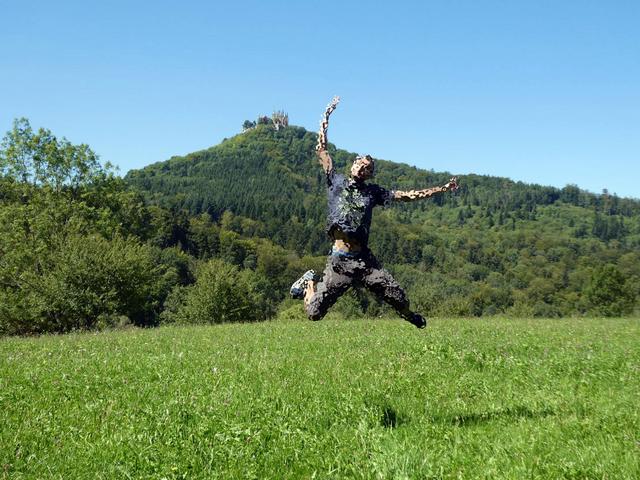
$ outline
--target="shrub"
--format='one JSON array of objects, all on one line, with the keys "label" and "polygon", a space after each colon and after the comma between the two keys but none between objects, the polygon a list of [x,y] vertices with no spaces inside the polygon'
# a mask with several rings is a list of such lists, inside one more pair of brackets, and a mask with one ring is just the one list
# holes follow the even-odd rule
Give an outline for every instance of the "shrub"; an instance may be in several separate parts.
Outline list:
[{"label": "shrub", "polygon": [[174,302],[177,296],[184,295],[184,303],[177,311],[173,318],[180,323],[210,324],[217,323],[264,320],[273,314],[273,305],[268,299],[268,294],[269,285],[257,274],[250,270],[240,270],[236,267],[218,259],[212,259],[199,268],[195,285],[186,287],[185,292],[177,293],[171,297]]},{"label": "shrub", "polygon": [[624,276],[616,266],[611,264],[607,264],[599,267],[594,271],[590,282],[585,292],[592,313],[604,316],[619,316],[629,314],[633,312],[635,301],[635,292],[631,285],[627,282]]},{"label": "shrub", "polygon": [[153,323],[158,310],[158,299],[167,287],[162,281],[162,273],[155,263],[151,248],[132,239],[116,236],[111,241],[97,235],[74,235],[68,237],[66,243],[49,252],[41,252],[38,263],[13,275],[11,285],[0,287],[0,333],[23,334],[53,332],[64,332],[76,329],[88,329],[113,324],[109,319],[119,318],[118,323],[122,323],[122,316],[129,318],[134,324],[143,325]]}]

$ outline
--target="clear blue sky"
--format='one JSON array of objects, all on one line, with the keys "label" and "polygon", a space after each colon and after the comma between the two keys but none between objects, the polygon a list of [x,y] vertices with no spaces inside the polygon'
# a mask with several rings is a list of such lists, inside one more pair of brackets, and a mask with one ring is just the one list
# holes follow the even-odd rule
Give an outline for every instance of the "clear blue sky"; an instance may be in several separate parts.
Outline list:
[{"label": "clear blue sky", "polygon": [[14,117],[28,116],[33,126],[44,126],[76,143],[86,142],[104,159],[119,165],[122,172],[210,146],[239,132],[243,121],[281,108],[289,112],[291,123],[315,130],[323,108],[334,93],[344,99],[332,120],[329,139],[343,149],[441,171],[507,176],[517,180],[561,187],[571,182],[596,193],[605,188],[620,195],[640,197],[640,2],[636,1],[386,1],[191,1],[116,2],[0,0],[0,130],[7,131]]}]

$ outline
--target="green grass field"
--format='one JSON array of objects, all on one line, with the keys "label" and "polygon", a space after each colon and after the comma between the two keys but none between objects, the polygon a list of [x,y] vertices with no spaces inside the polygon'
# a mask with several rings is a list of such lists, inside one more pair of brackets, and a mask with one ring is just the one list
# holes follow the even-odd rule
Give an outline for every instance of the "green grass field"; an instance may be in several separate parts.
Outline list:
[{"label": "green grass field", "polygon": [[640,320],[632,319],[513,320],[509,319],[435,320],[422,332],[399,320],[292,322],[153,329],[0,340],[0,478],[157,478],[341,478],[509,478],[640,479]]}]

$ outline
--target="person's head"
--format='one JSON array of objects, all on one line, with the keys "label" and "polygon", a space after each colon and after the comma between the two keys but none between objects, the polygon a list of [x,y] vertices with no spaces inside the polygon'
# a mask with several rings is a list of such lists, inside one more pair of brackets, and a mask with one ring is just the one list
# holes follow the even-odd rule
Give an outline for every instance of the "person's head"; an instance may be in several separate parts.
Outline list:
[{"label": "person's head", "polygon": [[351,176],[354,180],[359,181],[363,181],[373,177],[374,173],[374,162],[373,158],[369,155],[358,155],[354,161],[350,170]]}]

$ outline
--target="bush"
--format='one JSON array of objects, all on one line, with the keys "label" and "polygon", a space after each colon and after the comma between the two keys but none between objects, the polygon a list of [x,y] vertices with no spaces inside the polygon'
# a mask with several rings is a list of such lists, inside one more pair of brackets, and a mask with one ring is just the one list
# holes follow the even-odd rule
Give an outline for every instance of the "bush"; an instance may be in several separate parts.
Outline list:
[{"label": "bush", "polygon": [[179,312],[184,306],[190,289],[182,285],[176,285],[170,292],[164,301],[161,314],[160,312],[159,320],[161,324],[166,324],[177,323],[179,320]]},{"label": "bush", "polygon": [[212,259],[199,268],[195,285],[184,288],[185,292],[177,292],[168,298],[174,302],[184,295],[184,302],[181,307],[171,306],[178,311],[173,315],[167,314],[167,319],[175,319],[178,323],[191,324],[211,324],[218,323],[263,320],[271,316],[274,311],[273,305],[268,299],[268,293],[269,285],[257,274],[250,270],[240,270],[236,267],[218,259]]},{"label": "bush", "polygon": [[69,236],[66,243],[49,252],[41,252],[37,264],[14,275],[12,285],[0,287],[0,333],[21,334],[52,332],[64,332],[76,329],[89,329],[123,322],[123,316],[140,325],[152,324],[158,311],[159,300],[167,286],[162,283],[163,274],[155,263],[151,248],[136,241],[117,236],[109,241],[97,235],[81,236]]},{"label": "bush", "polygon": [[287,299],[281,303],[278,309],[276,320],[283,322],[309,322],[309,320],[300,301],[292,299]]},{"label": "bush", "polygon": [[599,267],[594,271],[590,282],[585,292],[592,313],[603,316],[620,316],[632,313],[634,309],[635,299],[635,292],[632,286],[626,280],[624,276],[616,266],[611,264],[607,264]]}]

